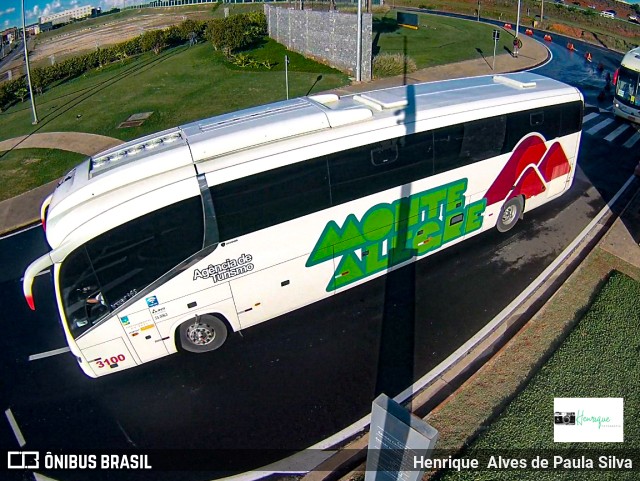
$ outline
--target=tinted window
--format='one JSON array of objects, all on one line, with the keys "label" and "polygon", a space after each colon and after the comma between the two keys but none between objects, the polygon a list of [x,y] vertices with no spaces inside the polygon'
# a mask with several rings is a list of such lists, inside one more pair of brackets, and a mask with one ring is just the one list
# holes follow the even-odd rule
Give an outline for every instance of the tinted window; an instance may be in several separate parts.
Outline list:
[{"label": "tinted window", "polygon": [[502,152],[506,134],[506,116],[499,116],[490,118],[473,121],[434,130],[434,141],[435,151],[434,164],[436,173],[444,172],[498,155]]},{"label": "tinted window", "polygon": [[203,213],[200,197],[194,197],[140,217],[100,235],[72,253],[63,263],[60,280],[67,318],[70,326],[75,318],[81,331],[106,313],[116,308],[181,262],[200,250],[203,245]]},{"label": "tinted window", "polygon": [[306,161],[246,177],[210,188],[216,213],[221,240],[227,240],[321,210],[330,207],[330,195],[326,162],[323,158],[310,161]]},{"label": "tinted window", "polygon": [[328,160],[331,184],[332,202],[336,205],[415,181],[432,175],[433,171],[432,159],[433,155],[433,142],[431,132],[423,132],[389,140],[329,155]]},{"label": "tinted window", "polygon": [[501,154],[506,134],[506,116],[498,116],[465,123],[463,143],[461,149],[461,156],[465,164],[487,159]]},{"label": "tinted window", "polygon": [[560,136],[567,135],[578,132],[582,129],[583,109],[583,104],[580,100],[562,105],[562,122]]},{"label": "tinted window", "polygon": [[550,106],[542,108],[513,113],[508,115],[506,141],[502,150],[503,153],[512,151],[517,143],[526,135],[533,132],[537,132],[543,135],[546,140],[551,140],[564,135],[577,132],[581,129],[582,106],[582,102],[578,101],[565,104]]}]

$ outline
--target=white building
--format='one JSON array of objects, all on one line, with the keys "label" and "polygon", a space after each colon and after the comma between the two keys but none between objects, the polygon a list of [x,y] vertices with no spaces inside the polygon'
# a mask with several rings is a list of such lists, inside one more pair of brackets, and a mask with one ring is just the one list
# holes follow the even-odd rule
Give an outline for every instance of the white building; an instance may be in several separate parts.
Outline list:
[{"label": "white building", "polygon": [[80,19],[90,17],[95,9],[96,8],[89,5],[85,6],[79,7],[73,9],[67,10],[57,13],[40,17],[39,22],[41,24],[49,22],[53,25],[55,25],[63,23],[67,23],[75,19]]}]

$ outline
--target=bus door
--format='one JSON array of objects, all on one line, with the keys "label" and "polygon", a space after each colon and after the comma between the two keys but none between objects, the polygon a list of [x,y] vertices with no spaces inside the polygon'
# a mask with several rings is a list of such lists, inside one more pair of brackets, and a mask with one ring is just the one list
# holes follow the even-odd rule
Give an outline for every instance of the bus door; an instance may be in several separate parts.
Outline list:
[{"label": "bus door", "polygon": [[154,296],[146,299],[148,309],[129,314],[123,314],[118,317],[122,327],[126,333],[129,340],[141,361],[144,362],[169,354],[162,340],[162,337],[156,324],[156,320],[160,319],[164,312],[164,307],[157,304]]}]

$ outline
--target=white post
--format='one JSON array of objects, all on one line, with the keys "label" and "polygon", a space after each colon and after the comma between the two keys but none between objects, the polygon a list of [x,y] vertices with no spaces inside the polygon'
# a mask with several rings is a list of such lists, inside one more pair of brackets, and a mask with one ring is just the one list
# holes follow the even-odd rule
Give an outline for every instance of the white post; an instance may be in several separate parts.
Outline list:
[{"label": "white post", "polygon": [[288,68],[289,60],[288,55],[285,55],[285,77],[286,97],[287,101],[289,98],[289,92],[288,73]]},{"label": "white post", "polygon": [[544,14],[543,16],[544,10],[544,0],[542,0],[541,3],[540,23],[540,28],[542,28],[542,24],[544,19]]},{"label": "white post", "polygon": [[521,0],[518,0],[517,14],[516,31],[515,37],[518,38],[519,34],[520,15]]},{"label": "white post", "polygon": [[33,116],[33,120],[32,124],[34,125],[38,124],[38,120],[35,103],[30,74],[27,43],[26,35],[25,14],[24,0],[22,0],[22,16],[23,36],[24,50],[27,79],[28,86],[31,100]]},{"label": "white post", "polygon": [[362,47],[362,0],[357,0],[358,4],[357,13],[357,35],[356,58],[356,81],[361,81],[361,61],[362,53],[361,55]]}]

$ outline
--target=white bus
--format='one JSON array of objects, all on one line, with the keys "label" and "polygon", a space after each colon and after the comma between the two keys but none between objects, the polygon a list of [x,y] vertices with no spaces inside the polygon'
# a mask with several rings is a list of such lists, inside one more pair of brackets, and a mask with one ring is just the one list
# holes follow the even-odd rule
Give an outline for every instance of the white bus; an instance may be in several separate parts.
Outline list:
[{"label": "white bus", "polygon": [[620,67],[615,71],[613,81],[615,89],[613,103],[613,112],[617,116],[636,123],[640,123],[640,47],[639,47],[628,52],[623,58]]},{"label": "white bus", "polygon": [[391,88],[340,97],[330,94],[294,99],[206,119],[127,143],[87,159],[67,175],[43,206],[43,222],[51,251],[27,267],[22,288],[33,309],[32,284],[37,274],[53,265],[53,279],[62,325],[71,350],[87,376],[95,377],[132,367],[177,351],[206,352],[220,347],[230,331],[238,331],[339,293],[488,229],[510,230],[523,214],[565,193],[572,183],[581,134],[583,98],[578,89],[536,74],[524,73],[503,76],[470,78]]}]

